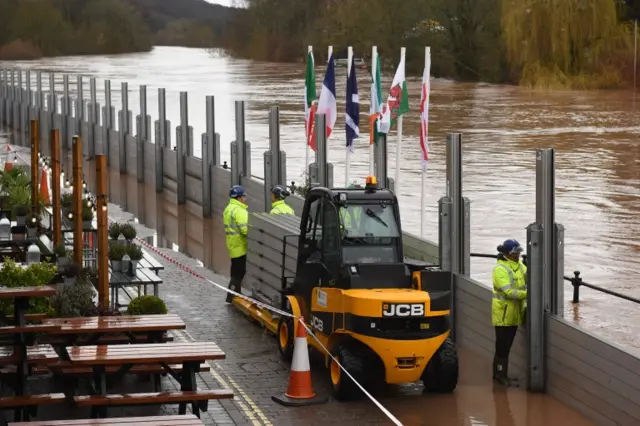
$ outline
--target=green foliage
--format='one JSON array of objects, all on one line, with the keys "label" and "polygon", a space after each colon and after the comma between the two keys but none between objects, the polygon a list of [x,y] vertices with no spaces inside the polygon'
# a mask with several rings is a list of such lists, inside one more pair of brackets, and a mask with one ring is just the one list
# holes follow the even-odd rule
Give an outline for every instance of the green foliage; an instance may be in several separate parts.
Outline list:
[{"label": "green foliage", "polygon": [[121,232],[120,228],[120,224],[116,222],[113,223],[109,225],[108,234],[111,239],[116,240],[120,236]]},{"label": "green foliage", "polygon": [[0,0],[0,59],[10,60],[25,59],[35,59],[44,56],[91,54],[114,54],[150,50],[154,41],[158,44],[183,45],[194,47],[207,47],[220,45],[230,20],[236,13],[236,9],[196,0]]},{"label": "green foliage", "polygon": [[58,290],[57,294],[52,297],[53,316],[65,318],[70,317],[83,317],[95,315],[96,311],[96,307],[93,301],[94,292],[94,288],[92,284],[86,280],[81,279],[72,285],[67,285]]},{"label": "green foliage", "polygon": [[66,209],[70,209],[72,207],[73,203],[73,195],[70,193],[66,193],[61,195],[61,204],[62,208]]},{"label": "green foliage", "polygon": [[91,207],[84,205],[82,209],[82,220],[84,221],[88,221],[93,220],[94,216],[94,213]]},{"label": "green foliage", "polygon": [[155,296],[147,295],[146,296],[142,296],[132,299],[128,306],[127,311],[127,315],[156,315],[167,314],[168,310],[163,300]]},{"label": "green foliage", "polygon": [[127,253],[129,256],[131,260],[138,261],[142,259],[143,255],[142,248],[139,246],[134,244],[130,244],[127,248]]},{"label": "green foliage", "polygon": [[[57,268],[56,266],[46,262],[34,263],[26,267],[19,266],[13,260],[6,258],[0,270],[0,285],[11,288],[33,286],[42,286],[50,283],[56,274]],[[47,313],[50,305],[49,298],[30,298],[27,313]],[[13,315],[13,300],[0,300],[0,311],[7,316]]]},{"label": "green foliage", "polygon": [[65,257],[67,256],[68,252],[64,243],[60,243],[59,245],[54,248],[54,253],[58,258]]},{"label": "green foliage", "polygon": [[622,84],[621,70],[633,59],[632,31],[627,31],[624,25],[619,23],[618,10],[615,0],[570,0],[543,2],[535,0],[502,0],[502,25],[507,57],[513,79],[525,86],[547,88],[573,88],[575,81],[577,88],[615,87]]},{"label": "green foliage", "polygon": [[137,235],[137,232],[134,226],[130,224],[121,224],[120,227],[120,231],[124,237],[125,239],[130,241],[134,239]]},{"label": "green foliage", "polygon": [[121,261],[123,257],[126,253],[127,251],[127,247],[123,244],[119,243],[115,243],[110,245],[109,252],[109,260],[117,261]]}]

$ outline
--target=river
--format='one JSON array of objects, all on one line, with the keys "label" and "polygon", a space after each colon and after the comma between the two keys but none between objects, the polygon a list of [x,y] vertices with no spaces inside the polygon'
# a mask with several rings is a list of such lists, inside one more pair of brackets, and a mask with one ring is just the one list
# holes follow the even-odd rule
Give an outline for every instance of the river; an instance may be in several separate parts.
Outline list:
[{"label": "river", "polygon": [[[471,199],[472,252],[491,253],[504,238],[516,238],[524,245],[527,225],[535,220],[535,148],[556,148],[557,221],[565,226],[565,274],[580,269],[584,280],[639,298],[640,288],[636,283],[640,270],[640,124],[637,117],[640,105],[630,91],[538,92],[517,87],[464,83],[436,79],[432,82],[430,110],[431,159],[426,177],[426,238],[438,241],[438,200],[445,192],[445,133],[455,131],[463,133],[463,193]],[[179,91],[189,92],[189,119],[197,142],[205,127],[205,95],[215,95],[216,129],[222,135],[221,159],[229,161],[229,142],[235,138],[234,100],[246,100],[246,134],[252,145],[253,175],[262,176],[262,152],[268,147],[268,107],[281,106],[281,145],[287,154],[288,180],[301,182],[304,160],[304,65],[260,62],[229,57],[218,51],[159,46],[149,53],[109,56],[47,58],[40,61],[0,63],[0,67],[18,67],[59,73],[55,90],[62,92],[61,72],[97,77],[99,101],[103,101],[103,79],[111,79],[115,109],[120,109],[120,82],[127,81],[131,90],[129,104],[135,117],[139,109],[138,85],[147,84],[149,97],[148,112],[157,119],[157,88],[167,88],[167,114],[174,127],[179,121]],[[397,191],[401,202],[404,230],[418,234],[420,230],[419,78],[409,78],[408,83],[411,111],[405,115],[401,151],[401,180]],[[637,316],[638,306],[583,288],[579,310],[567,303],[567,313],[589,328],[615,329],[632,342],[640,333],[640,323],[627,320]],[[329,160],[334,164],[336,185],[344,182],[345,155],[344,108],[346,69],[337,69],[336,78],[339,118],[330,140]],[[363,131],[351,161],[351,179],[363,180],[368,172],[367,116],[369,105],[369,75],[358,69]],[[473,258],[472,276],[489,284],[493,261]],[[389,138],[390,177],[394,175],[396,136],[394,131]],[[393,73],[384,72],[382,90],[388,90]],[[317,67],[318,93],[324,76],[324,67]],[[566,286],[566,295],[569,299],[572,290]],[[88,81],[84,93],[88,97]]]}]

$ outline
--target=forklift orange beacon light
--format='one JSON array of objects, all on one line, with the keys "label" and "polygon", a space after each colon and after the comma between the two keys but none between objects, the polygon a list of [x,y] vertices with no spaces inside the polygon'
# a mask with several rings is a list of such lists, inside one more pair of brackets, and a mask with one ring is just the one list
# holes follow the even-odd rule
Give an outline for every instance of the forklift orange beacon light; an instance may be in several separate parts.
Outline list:
[{"label": "forklift orange beacon light", "polygon": [[366,180],[366,184],[367,186],[372,185],[377,185],[377,180],[375,176],[367,176]]}]

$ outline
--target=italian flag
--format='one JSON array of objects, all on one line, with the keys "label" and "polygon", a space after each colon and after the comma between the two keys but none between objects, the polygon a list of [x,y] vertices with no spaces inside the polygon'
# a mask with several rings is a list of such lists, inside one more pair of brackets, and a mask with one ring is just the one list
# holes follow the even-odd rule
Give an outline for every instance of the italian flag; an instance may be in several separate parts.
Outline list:
[{"label": "italian flag", "polygon": [[405,76],[405,58],[402,56],[394,77],[387,101],[382,110],[382,118],[380,122],[379,131],[382,133],[388,133],[395,124],[401,115],[409,111],[409,105],[408,94]]},{"label": "italian flag", "polygon": [[312,51],[308,52],[307,60],[305,82],[305,132],[308,146],[315,151],[315,141],[314,122],[316,107],[316,99],[315,68],[314,59]]},{"label": "italian flag", "polygon": [[380,60],[379,55],[376,55],[374,67],[372,74],[371,91],[370,114],[369,119],[370,129],[369,127],[370,143],[372,146],[377,141],[378,131],[378,125],[383,105],[382,100],[380,69]]}]

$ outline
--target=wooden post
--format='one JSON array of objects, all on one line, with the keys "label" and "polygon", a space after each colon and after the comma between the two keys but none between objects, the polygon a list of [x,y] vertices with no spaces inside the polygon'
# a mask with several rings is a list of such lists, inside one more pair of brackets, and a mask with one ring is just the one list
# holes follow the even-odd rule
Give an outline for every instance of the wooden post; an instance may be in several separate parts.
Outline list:
[{"label": "wooden post", "polygon": [[72,140],[72,146],[73,178],[72,182],[73,188],[73,230],[74,262],[81,267],[83,266],[83,242],[82,199],[83,190],[82,181],[82,164],[83,162],[82,137],[75,135]]},{"label": "wooden post", "polygon": [[60,133],[59,129],[52,129],[50,133],[52,173],[52,187],[53,237],[53,244],[55,248],[63,242],[61,232],[61,187],[60,176],[61,172],[60,151]]},{"label": "wooden post", "polygon": [[108,214],[106,209],[108,192],[107,187],[108,172],[107,165],[107,156],[103,154],[96,156],[96,195],[97,227],[98,251],[98,290],[99,302],[104,309],[109,308],[109,284],[108,261]]},{"label": "wooden post", "polygon": [[31,208],[32,214],[37,214],[39,196],[38,191],[39,175],[38,177],[39,165],[38,157],[39,149],[39,129],[38,120],[30,120],[30,127],[31,151]]}]

